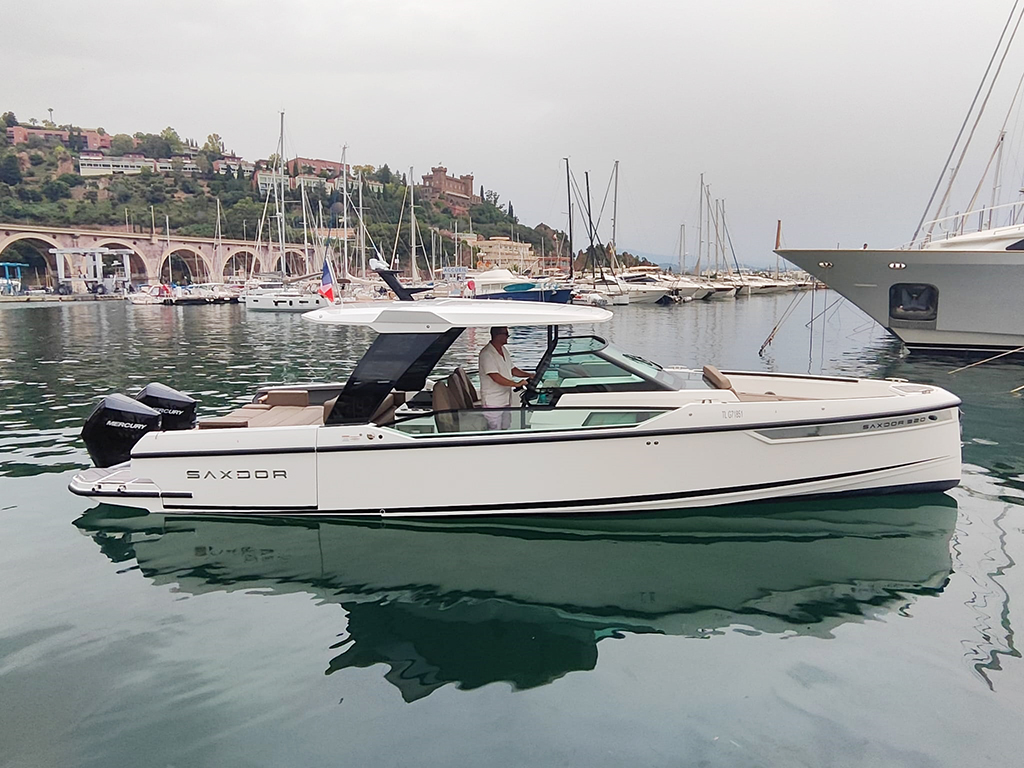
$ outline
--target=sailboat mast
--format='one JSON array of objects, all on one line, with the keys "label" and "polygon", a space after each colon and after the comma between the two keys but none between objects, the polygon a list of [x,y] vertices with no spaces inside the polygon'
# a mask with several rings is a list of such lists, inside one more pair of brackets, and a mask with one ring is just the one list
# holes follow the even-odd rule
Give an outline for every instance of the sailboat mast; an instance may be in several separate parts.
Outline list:
[{"label": "sailboat mast", "polygon": [[418,270],[416,259],[416,223],[414,199],[414,171],[412,166],[409,170],[409,188],[410,210],[410,255],[411,275],[414,282],[419,282]]},{"label": "sailboat mast", "polygon": [[349,208],[348,185],[347,145],[343,145],[342,149],[341,166],[341,175],[343,190],[343,252],[342,275],[347,278],[349,273],[348,227],[348,212]]},{"label": "sailboat mast", "polygon": [[612,223],[612,236],[613,260],[614,255],[617,250],[617,237],[616,233],[617,221],[617,196],[618,180],[619,160],[614,160],[614,179],[613,200]]},{"label": "sailboat mast", "polygon": [[308,204],[305,185],[301,185],[301,201],[303,229],[303,244],[304,266],[304,274],[309,274],[311,270],[309,255],[308,230],[307,223],[307,219],[306,215]]},{"label": "sailboat mast", "polygon": [[697,258],[695,268],[695,272],[699,277],[702,252],[703,238],[703,218],[704,214],[703,209],[704,196],[703,192],[704,184],[703,179],[704,177],[703,172],[700,176],[699,210],[698,219],[698,229]]},{"label": "sailboat mast", "polygon": [[680,236],[679,257],[680,275],[685,274],[685,256],[684,252],[685,230],[685,224],[680,224]]},{"label": "sailboat mast", "polygon": [[366,278],[366,270],[367,264],[365,242],[365,229],[363,205],[363,190],[362,171],[360,170],[358,176],[359,192],[358,196],[359,208],[359,242],[361,254],[361,272],[364,279]]},{"label": "sailboat mast", "polygon": [[288,275],[285,247],[285,221],[284,217],[285,183],[284,147],[283,143],[284,125],[284,111],[280,112],[280,129],[278,150],[279,184],[275,184],[275,190],[280,186],[280,194],[275,194],[277,205],[276,213],[278,222],[281,268],[284,275]]},{"label": "sailboat mast", "polygon": [[566,168],[567,194],[568,204],[568,242],[569,264],[569,277],[571,281],[574,276],[574,258],[573,235],[573,212],[571,188],[569,158],[565,158]]}]

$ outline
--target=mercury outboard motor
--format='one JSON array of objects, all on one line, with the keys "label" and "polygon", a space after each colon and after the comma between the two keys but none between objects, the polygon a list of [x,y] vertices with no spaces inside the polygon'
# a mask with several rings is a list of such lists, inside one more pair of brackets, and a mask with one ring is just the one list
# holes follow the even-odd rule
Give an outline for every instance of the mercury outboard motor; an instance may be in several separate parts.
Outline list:
[{"label": "mercury outboard motor", "polygon": [[150,383],[136,395],[135,399],[162,414],[162,430],[185,430],[193,428],[196,423],[197,401],[189,396],[160,383]]},{"label": "mercury outboard motor", "polygon": [[122,394],[113,394],[104,398],[96,407],[86,421],[81,434],[95,467],[104,468],[129,460],[132,448],[146,432],[160,430],[162,414],[147,405]]}]

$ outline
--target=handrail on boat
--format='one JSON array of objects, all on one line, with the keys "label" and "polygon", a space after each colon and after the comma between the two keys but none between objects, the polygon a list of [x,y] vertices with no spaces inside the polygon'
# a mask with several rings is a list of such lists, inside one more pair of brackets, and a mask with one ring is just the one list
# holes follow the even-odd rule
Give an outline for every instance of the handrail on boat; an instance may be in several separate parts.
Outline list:
[{"label": "handrail on boat", "polygon": [[[972,231],[978,232],[988,229],[993,229],[992,222],[993,213],[999,211],[1010,210],[1009,223],[1003,226],[1007,228],[1024,225],[1024,220],[1017,222],[1018,217],[1024,212],[1024,199],[995,206],[985,206],[965,212],[959,213],[925,222],[921,229],[927,233],[913,241],[900,246],[901,250],[920,249],[936,239],[947,239],[965,234],[966,225],[971,217],[978,216],[978,228]],[[932,231],[938,226],[941,232],[937,235]],[[947,227],[943,225],[951,222],[952,226]]]}]

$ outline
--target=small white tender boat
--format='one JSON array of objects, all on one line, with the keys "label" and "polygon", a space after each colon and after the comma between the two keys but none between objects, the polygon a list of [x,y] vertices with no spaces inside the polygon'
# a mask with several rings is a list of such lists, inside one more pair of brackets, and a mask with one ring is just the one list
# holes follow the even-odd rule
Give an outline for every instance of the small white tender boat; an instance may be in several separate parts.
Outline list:
[{"label": "small white tender boat", "polygon": [[[605,322],[612,313],[597,307],[486,300],[449,299],[338,306],[313,311],[303,316],[316,323],[369,327],[379,334],[345,383],[299,385],[260,390],[252,403],[226,416],[194,423],[195,402],[168,388],[152,384],[136,399],[114,394],[100,403],[82,433],[97,468],[75,474],[69,486],[74,493],[109,503],[164,512],[429,516],[570,512],[581,513],[674,509],[813,495],[942,490],[958,485],[961,470],[958,398],[939,387],[887,380],[667,368],[620,351],[596,335],[561,335],[560,326]],[[490,326],[548,326],[548,346],[506,430],[489,430],[464,374],[458,370],[425,392],[428,375],[465,328]],[[528,483],[502,480],[508,467]]]}]

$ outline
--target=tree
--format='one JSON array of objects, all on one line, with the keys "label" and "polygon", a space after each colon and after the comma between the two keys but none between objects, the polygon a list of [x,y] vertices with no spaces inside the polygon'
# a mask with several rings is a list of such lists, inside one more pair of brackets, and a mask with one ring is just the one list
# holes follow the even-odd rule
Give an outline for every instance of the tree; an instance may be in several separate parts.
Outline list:
[{"label": "tree", "polygon": [[204,153],[212,160],[222,158],[224,153],[224,142],[218,134],[214,133],[208,136],[201,150]]},{"label": "tree", "polygon": [[180,153],[183,149],[183,144],[181,139],[176,130],[169,126],[161,131],[160,138],[167,142],[172,153]]},{"label": "tree", "polygon": [[117,156],[121,156],[127,153],[134,151],[135,147],[135,143],[132,137],[126,134],[115,134],[111,139],[111,145],[110,150],[112,155]]},{"label": "tree", "polygon": [[7,111],[0,115],[0,120],[8,127],[13,127],[19,125],[18,121],[14,113],[10,111]]},{"label": "tree", "polygon": [[22,176],[20,168],[20,164],[16,155],[10,154],[4,156],[0,162],[0,182],[13,186],[19,184],[22,180]]},{"label": "tree", "polygon": [[385,163],[377,172],[377,180],[386,185],[392,181],[392,173],[388,165]]},{"label": "tree", "polygon": [[136,138],[139,140],[135,150],[150,158],[167,158],[171,153],[171,147],[169,142],[160,136],[155,134],[136,134]]},{"label": "tree", "polygon": [[106,131],[103,127],[99,127],[96,129],[96,133],[101,136],[102,136],[106,135]]},{"label": "tree", "polygon": [[60,199],[71,197],[70,187],[64,182],[57,180],[51,180],[44,183],[41,191],[51,202],[55,202]]}]

